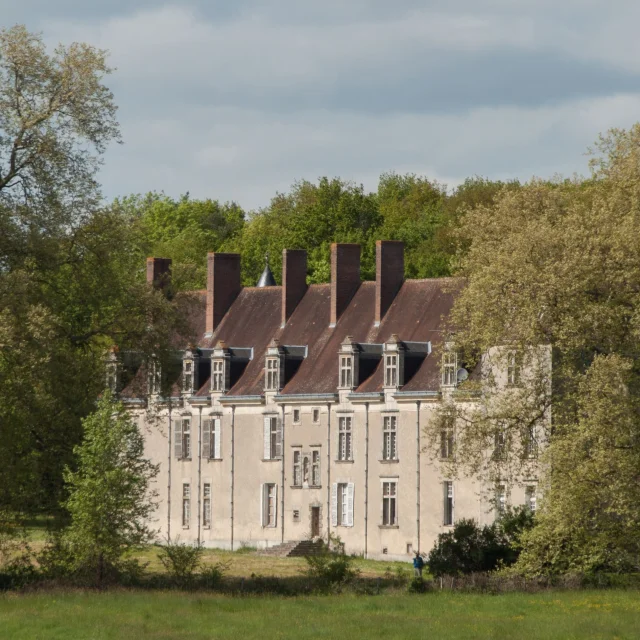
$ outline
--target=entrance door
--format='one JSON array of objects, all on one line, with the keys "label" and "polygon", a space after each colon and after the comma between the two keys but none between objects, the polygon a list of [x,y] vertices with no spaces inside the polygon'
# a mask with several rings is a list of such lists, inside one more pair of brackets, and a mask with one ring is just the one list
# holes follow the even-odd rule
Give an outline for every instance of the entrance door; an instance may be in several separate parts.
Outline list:
[{"label": "entrance door", "polygon": [[320,507],[311,507],[311,534],[312,538],[319,537],[320,535]]}]

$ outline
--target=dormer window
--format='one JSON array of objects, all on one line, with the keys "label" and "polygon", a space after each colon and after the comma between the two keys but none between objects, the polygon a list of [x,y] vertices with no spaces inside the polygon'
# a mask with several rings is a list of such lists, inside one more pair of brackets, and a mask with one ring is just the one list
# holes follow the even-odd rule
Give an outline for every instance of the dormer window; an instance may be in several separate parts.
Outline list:
[{"label": "dormer window", "polygon": [[279,368],[279,358],[267,358],[266,365],[266,380],[265,391],[278,391],[279,387],[280,373]]},{"label": "dormer window", "polygon": [[387,355],[385,358],[385,386],[390,387],[397,387],[398,371],[397,355]]},{"label": "dormer window", "polygon": [[194,380],[194,364],[193,360],[183,360],[183,385],[182,389],[183,393],[191,395],[193,394]]},{"label": "dormer window", "polygon": [[446,350],[443,355],[443,361],[442,366],[443,370],[442,377],[442,385],[444,386],[451,387],[456,386],[457,380],[457,355],[455,351],[451,350]]},{"label": "dormer window", "polygon": [[225,386],[225,361],[222,359],[216,359],[212,361],[211,387],[211,391],[216,392],[222,392],[226,391]]},{"label": "dormer window", "polygon": [[161,392],[161,374],[160,363],[155,358],[151,358],[148,363],[148,391],[150,395],[159,395]]},{"label": "dormer window", "polygon": [[349,389],[353,388],[353,360],[352,356],[340,356],[340,387],[342,388]]},{"label": "dormer window", "polygon": [[404,356],[405,348],[403,343],[399,340],[397,335],[394,333],[384,347],[384,387],[394,389],[401,387],[404,383]]},{"label": "dormer window", "polygon": [[507,384],[510,386],[516,386],[520,384],[520,359],[519,354],[515,351],[510,351],[507,355]]}]

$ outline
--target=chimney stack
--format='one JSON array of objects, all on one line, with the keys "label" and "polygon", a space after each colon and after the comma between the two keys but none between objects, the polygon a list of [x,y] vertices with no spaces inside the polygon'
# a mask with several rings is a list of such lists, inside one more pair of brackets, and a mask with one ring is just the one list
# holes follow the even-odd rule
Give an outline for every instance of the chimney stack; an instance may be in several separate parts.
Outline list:
[{"label": "chimney stack", "polygon": [[240,254],[226,253],[208,253],[207,274],[206,335],[212,335],[235,299],[241,290]]},{"label": "chimney stack", "polygon": [[147,257],[146,272],[147,283],[157,289],[163,290],[170,284],[171,278],[171,268],[172,260],[168,258]]},{"label": "chimney stack", "polygon": [[376,244],[376,285],[375,308],[375,326],[379,325],[392,303],[404,281],[404,244],[400,241],[384,241],[378,240]]},{"label": "chimney stack", "polygon": [[346,308],[361,283],[360,274],[360,257],[361,249],[360,244],[332,243],[331,248],[331,303],[330,326],[334,326]]},{"label": "chimney stack", "polygon": [[296,307],[304,295],[307,289],[306,279],[307,269],[307,254],[305,250],[298,250],[284,249],[282,260],[282,314],[281,325],[284,326],[293,313]]}]

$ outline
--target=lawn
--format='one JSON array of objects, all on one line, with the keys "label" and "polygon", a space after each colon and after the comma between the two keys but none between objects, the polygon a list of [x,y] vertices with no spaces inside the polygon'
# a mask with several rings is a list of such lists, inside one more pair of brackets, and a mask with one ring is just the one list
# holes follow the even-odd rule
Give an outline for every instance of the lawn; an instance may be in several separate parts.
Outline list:
[{"label": "lawn", "polygon": [[640,638],[640,595],[636,592],[615,591],[549,592],[537,594],[478,595],[442,593],[422,595],[340,596],[287,598],[277,597],[241,597],[161,592],[120,591],[100,594],[82,592],[0,596],[0,637],[14,640],[162,639],[287,639],[328,638],[404,640],[429,638],[446,639],[460,638],[575,639]]}]

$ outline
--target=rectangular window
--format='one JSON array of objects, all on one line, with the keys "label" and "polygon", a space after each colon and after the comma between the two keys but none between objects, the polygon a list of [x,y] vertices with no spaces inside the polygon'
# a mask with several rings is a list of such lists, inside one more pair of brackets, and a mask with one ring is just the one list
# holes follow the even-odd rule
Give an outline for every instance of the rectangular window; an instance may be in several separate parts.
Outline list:
[{"label": "rectangular window", "polygon": [[505,512],[507,504],[507,500],[506,489],[505,485],[498,485],[496,488],[495,504],[496,514],[498,517],[502,516]]},{"label": "rectangular window", "polygon": [[397,424],[397,416],[385,416],[383,420],[383,460],[397,460],[397,432],[396,428]]},{"label": "rectangular window", "polygon": [[148,363],[149,368],[148,383],[149,394],[154,395],[160,394],[161,390],[161,377],[160,366],[157,361],[152,359]]},{"label": "rectangular window", "polygon": [[300,424],[301,420],[300,415],[300,409],[293,409],[293,423],[296,424]]},{"label": "rectangular window", "polygon": [[536,492],[536,485],[530,485],[525,488],[525,505],[531,512],[535,514],[537,505]]},{"label": "rectangular window", "polygon": [[312,415],[313,423],[315,424],[319,424],[320,420],[320,409],[316,408],[315,407],[312,411]]},{"label": "rectangular window", "polygon": [[263,484],[262,519],[264,527],[276,527],[277,505],[277,486],[275,483]]},{"label": "rectangular window", "polygon": [[507,354],[507,384],[510,386],[516,386],[520,384],[520,358],[517,352],[512,351]]},{"label": "rectangular window", "polygon": [[182,505],[182,524],[183,528],[189,528],[190,524],[191,514],[191,499],[190,484],[184,482],[183,486]]},{"label": "rectangular window", "polygon": [[453,351],[446,351],[443,355],[443,377],[442,382],[443,386],[455,386],[457,382],[457,354]]},{"label": "rectangular window", "polygon": [[183,459],[191,459],[191,442],[190,423],[190,419],[185,419],[177,421],[176,428],[176,457]]},{"label": "rectangular window", "polygon": [[184,361],[183,368],[183,392],[188,393],[193,393],[193,361]]},{"label": "rectangular window", "polygon": [[453,457],[454,439],[454,434],[452,429],[443,429],[440,433],[440,454],[442,459],[449,459]]},{"label": "rectangular window", "polygon": [[523,457],[531,459],[537,457],[537,443],[535,429],[535,425],[524,427],[523,432]]},{"label": "rectangular window", "polygon": [[397,373],[397,355],[387,355],[385,358],[385,387],[396,387],[398,378]]},{"label": "rectangular window", "polygon": [[443,483],[444,493],[444,513],[443,522],[445,526],[452,526],[454,522],[454,498],[453,481],[446,481]]},{"label": "rectangular window", "polygon": [[352,356],[340,356],[340,388],[352,388],[353,373],[352,364]]},{"label": "rectangular window", "polygon": [[265,390],[270,391],[278,391],[280,387],[279,370],[279,362],[278,358],[268,358],[266,365],[267,370],[266,381],[266,385]]},{"label": "rectangular window", "polygon": [[301,456],[301,452],[296,449],[293,453],[293,482],[294,486],[302,486]]},{"label": "rectangular window", "polygon": [[282,427],[281,423],[276,416],[265,416],[264,421],[264,459],[280,459],[282,455]]},{"label": "rectangular window", "polygon": [[221,418],[213,418],[215,419],[205,420],[203,422],[202,434],[203,438],[202,445],[202,452],[203,457],[211,459],[221,459]]},{"label": "rectangular window", "polygon": [[352,437],[351,424],[352,418],[348,416],[343,416],[339,418],[339,431],[338,454],[338,460],[343,461],[348,461],[352,460]]},{"label": "rectangular window", "polygon": [[315,486],[321,486],[320,471],[320,451],[312,451],[312,484]]},{"label": "rectangular window", "polygon": [[203,528],[210,528],[211,524],[211,483],[203,483]]},{"label": "rectangular window", "polygon": [[502,428],[497,430],[494,436],[494,451],[493,456],[495,460],[504,460],[506,456],[506,431]]},{"label": "rectangular window", "polygon": [[383,482],[383,515],[382,524],[385,526],[393,526],[397,525],[397,502],[396,498],[397,492],[397,483],[393,481],[388,482]]},{"label": "rectangular window", "polygon": [[353,526],[354,483],[334,483],[332,486],[332,522],[333,526],[342,526],[349,527]]},{"label": "rectangular window", "polygon": [[224,360],[212,360],[212,382],[211,387],[212,391],[217,392],[225,392],[225,386],[224,382],[225,378],[224,371]]}]

